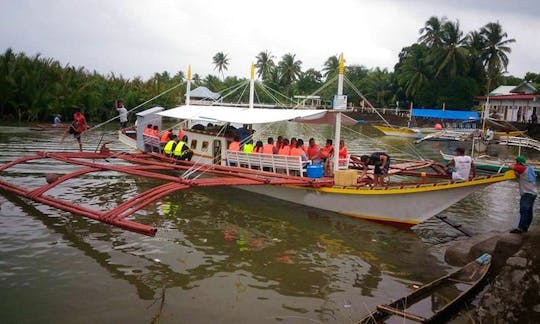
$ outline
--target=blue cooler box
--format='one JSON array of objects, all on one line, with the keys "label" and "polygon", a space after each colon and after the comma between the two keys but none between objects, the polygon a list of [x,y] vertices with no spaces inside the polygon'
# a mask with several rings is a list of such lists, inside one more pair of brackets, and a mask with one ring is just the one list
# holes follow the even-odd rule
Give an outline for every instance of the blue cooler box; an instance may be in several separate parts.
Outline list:
[{"label": "blue cooler box", "polygon": [[323,176],[323,166],[320,164],[314,164],[312,165],[308,165],[307,168],[307,177],[312,178],[322,178]]}]

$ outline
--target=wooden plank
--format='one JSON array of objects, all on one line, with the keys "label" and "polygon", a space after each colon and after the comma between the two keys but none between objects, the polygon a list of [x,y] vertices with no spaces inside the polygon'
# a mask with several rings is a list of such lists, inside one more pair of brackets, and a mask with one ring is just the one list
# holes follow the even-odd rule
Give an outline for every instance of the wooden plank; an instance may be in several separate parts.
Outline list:
[{"label": "wooden plank", "polygon": [[427,320],[424,317],[406,312],[386,305],[377,305],[377,310],[387,313],[403,317],[414,321],[420,322],[424,322]]},{"label": "wooden plank", "polygon": [[464,284],[471,285],[473,285],[475,282],[466,281],[453,278],[447,278],[448,281]]}]

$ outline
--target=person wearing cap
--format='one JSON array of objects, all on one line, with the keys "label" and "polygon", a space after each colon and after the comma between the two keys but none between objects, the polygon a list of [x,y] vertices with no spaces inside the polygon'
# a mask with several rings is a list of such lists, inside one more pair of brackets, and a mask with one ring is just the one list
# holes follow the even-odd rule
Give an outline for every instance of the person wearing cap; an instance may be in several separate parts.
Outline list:
[{"label": "person wearing cap", "polygon": [[527,231],[532,221],[534,204],[537,194],[535,182],[536,182],[536,175],[533,167],[526,164],[526,158],[522,155],[516,156],[516,164],[511,165],[512,170],[515,172],[518,179],[520,195],[520,210],[519,208],[520,217],[518,227],[509,232],[512,233],[520,234]]},{"label": "person wearing cap", "polygon": [[472,159],[470,156],[465,155],[465,150],[461,147],[455,148],[454,158],[448,162],[446,166],[448,168],[452,167],[455,169],[451,172],[452,180],[468,180],[470,176],[471,170],[474,178],[476,175],[476,168]]}]

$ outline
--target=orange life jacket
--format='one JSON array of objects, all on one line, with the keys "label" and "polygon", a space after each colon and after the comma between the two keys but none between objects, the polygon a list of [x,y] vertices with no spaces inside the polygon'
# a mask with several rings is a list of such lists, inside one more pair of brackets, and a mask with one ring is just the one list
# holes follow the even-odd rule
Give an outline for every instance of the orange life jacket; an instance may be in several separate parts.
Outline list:
[{"label": "orange life jacket", "polygon": [[340,147],[339,152],[339,158],[341,159],[345,159],[347,157],[348,151],[346,147],[347,146],[342,146],[344,147]]},{"label": "orange life jacket", "polygon": [[261,153],[268,154],[274,154],[274,148],[275,148],[273,144],[265,144],[263,147],[263,152]]},{"label": "orange life jacket", "polygon": [[290,146],[286,145],[287,146],[281,146],[283,147],[279,149],[278,154],[279,155],[289,155],[290,151]]},{"label": "orange life jacket", "polygon": [[165,131],[162,135],[160,139],[160,143],[161,142],[165,143],[169,141],[169,138],[172,133],[173,132],[167,131]]},{"label": "orange life jacket", "polygon": [[308,160],[309,158],[310,160],[314,158],[318,155],[319,151],[319,146],[317,145],[313,145],[315,146],[310,146],[307,148],[307,152],[306,152],[308,156]]},{"label": "orange life jacket", "polygon": [[303,152],[302,148],[298,147],[299,148],[296,147],[292,148],[291,147],[289,154],[291,156],[301,156]]},{"label": "orange life jacket", "polygon": [[229,144],[228,150],[233,151],[240,151],[240,142],[236,141],[234,141]]},{"label": "orange life jacket", "polygon": [[332,144],[329,146],[325,146],[321,149],[320,153],[322,158],[327,158],[332,154],[334,149]]}]

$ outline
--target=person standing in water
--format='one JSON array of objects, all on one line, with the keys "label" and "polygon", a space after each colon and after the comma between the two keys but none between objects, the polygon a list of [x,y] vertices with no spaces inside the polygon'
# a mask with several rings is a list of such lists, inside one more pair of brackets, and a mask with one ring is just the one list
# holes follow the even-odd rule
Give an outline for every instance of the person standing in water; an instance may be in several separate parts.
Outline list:
[{"label": "person standing in water", "polygon": [[73,121],[64,133],[59,144],[63,144],[64,140],[68,133],[73,135],[73,136],[77,141],[79,145],[79,151],[82,152],[82,147],[81,134],[89,128],[88,124],[87,124],[85,116],[77,109],[73,115]]}]

